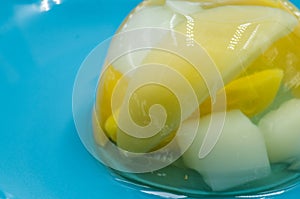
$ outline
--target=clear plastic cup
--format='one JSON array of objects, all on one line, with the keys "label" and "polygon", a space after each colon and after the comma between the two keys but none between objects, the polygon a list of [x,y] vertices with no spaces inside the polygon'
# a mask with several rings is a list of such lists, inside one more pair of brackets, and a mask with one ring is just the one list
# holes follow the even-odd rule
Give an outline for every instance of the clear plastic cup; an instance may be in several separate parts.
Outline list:
[{"label": "clear plastic cup", "polygon": [[288,1],[280,0],[209,0],[151,0],[143,2],[129,14],[115,35],[97,46],[86,59],[82,65],[75,82],[73,96],[73,110],[75,123],[80,137],[86,147],[93,156],[119,176],[129,181],[174,193],[196,197],[203,196],[235,196],[279,193],[296,185],[300,177],[300,36],[299,10]]}]

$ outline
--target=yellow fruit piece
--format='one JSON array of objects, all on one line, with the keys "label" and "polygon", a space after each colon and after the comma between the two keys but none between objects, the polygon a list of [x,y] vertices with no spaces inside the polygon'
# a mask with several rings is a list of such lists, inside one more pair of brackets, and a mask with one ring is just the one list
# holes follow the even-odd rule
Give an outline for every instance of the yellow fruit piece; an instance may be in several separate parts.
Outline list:
[{"label": "yellow fruit piece", "polygon": [[254,62],[247,69],[241,76],[249,75],[255,72],[261,71],[265,69],[279,68],[284,70],[284,83],[287,88],[291,89],[294,96],[300,98],[300,32],[299,11],[291,2],[284,0],[225,0],[213,2],[209,1],[205,1],[199,0],[202,2],[206,2],[206,4],[203,4],[204,8],[210,8],[227,5],[253,5],[266,6],[270,7],[279,8],[288,12],[298,18],[298,24],[295,29],[291,33],[275,42],[272,46],[268,49]]},{"label": "yellow fruit piece", "polygon": [[[121,73],[115,69],[112,65],[109,65],[103,73],[99,83],[98,86],[96,99],[95,108],[98,115],[97,115],[99,119],[100,125],[104,125],[104,121],[106,121],[108,117],[112,114],[111,109],[111,100],[113,91],[117,83],[120,79],[122,77],[122,73]],[[123,85],[125,89],[127,85]]]},{"label": "yellow fruit piece", "polygon": [[[192,16],[192,22],[188,21],[177,26],[175,30],[185,35],[187,34],[187,27],[193,26],[192,42],[201,44],[209,55],[220,73],[225,84],[229,83],[247,67],[252,62],[273,43],[291,32],[297,24],[297,19],[287,12],[278,9],[260,6],[225,6],[221,7],[204,10]],[[136,138],[120,130],[117,133],[117,145],[126,150],[136,152],[147,152],[158,146],[165,137],[171,134],[180,123],[180,119],[174,115],[178,109],[173,96],[157,86],[151,86],[141,89],[134,94],[140,103],[132,103],[129,109],[132,116],[137,124],[142,124],[147,121],[148,113],[146,110],[154,104],[154,98],[159,98],[155,103],[163,105],[170,114],[173,110],[173,115],[168,115],[164,130],[153,137],[145,139]],[[152,50],[144,60],[143,64],[151,64],[155,63],[163,65],[178,72],[189,82],[196,94],[198,102],[195,106],[190,103],[189,99],[182,99],[183,120],[189,117],[208,96],[208,90],[205,82],[197,71],[186,58],[168,51]],[[154,74],[144,73],[133,74],[132,79],[145,79],[152,75],[159,76],[163,79],[167,80],[176,85],[180,94],[184,96],[188,96],[187,90],[177,82],[171,74],[160,71]],[[200,59],[201,66],[203,70],[213,70],[211,63],[207,62],[205,55],[201,53],[195,54],[188,45],[193,43],[189,43],[180,47],[183,52]],[[167,35],[160,45],[163,50],[172,43],[180,42],[173,35]],[[127,119],[121,115],[128,109],[120,109],[120,120]],[[128,86],[136,87],[136,85],[130,81]],[[207,76],[204,78],[213,79],[216,76]],[[147,106],[141,106],[144,102]],[[216,89],[221,89],[221,87],[216,87]]]},{"label": "yellow fruit piece", "polygon": [[[128,125],[128,129],[131,129],[129,122],[135,123],[136,124],[141,127],[145,127],[149,125],[153,124],[155,128],[160,120],[158,115],[154,116],[154,122],[150,117],[150,108],[155,105],[159,104],[163,107],[167,116],[163,128],[154,135],[148,138],[143,138],[129,135],[133,132],[139,133],[143,133],[147,132],[151,133],[154,131],[148,131],[143,129],[140,131],[131,130],[125,131],[129,133],[124,132],[120,129],[118,129],[117,134],[117,145],[122,148],[129,151],[141,153],[151,151],[155,148],[168,140],[170,133],[176,131],[180,123],[180,106],[174,94],[165,88],[161,86],[157,85],[149,85],[142,87],[136,91],[130,101],[129,106],[131,120],[124,125]],[[118,122],[122,122],[122,120],[128,119],[121,115],[122,113],[122,109],[120,109],[120,114],[118,117]],[[157,92],[154,97],[153,90]]]},{"label": "yellow fruit piece", "polygon": [[[239,109],[246,115],[251,117],[261,112],[267,108],[273,101],[280,87],[283,76],[283,71],[278,69],[274,69],[270,70],[265,70],[261,72],[255,73],[251,75],[240,78],[226,85],[224,89],[220,90],[217,95],[223,95],[225,91],[227,101],[227,110]],[[200,115],[203,116],[209,114],[211,111],[211,98],[207,98],[200,106]]]},{"label": "yellow fruit piece", "polygon": [[[105,124],[105,131],[108,136],[112,141],[116,142],[117,140],[117,135],[118,127],[116,122],[112,114],[106,121]],[[173,132],[168,136],[163,139],[162,140],[159,145],[153,148],[154,151],[157,150],[166,145],[174,138],[176,132]],[[103,145],[104,141],[105,142],[103,138],[100,139],[98,136],[98,142],[96,143],[101,143]],[[118,115],[117,113],[116,116]]]},{"label": "yellow fruit piece", "polygon": [[[298,23],[297,19],[288,13],[279,9],[260,6],[225,6],[217,8],[209,9],[193,16],[195,19],[194,36],[194,40],[200,43],[208,52],[218,67],[223,77],[225,82],[235,76],[239,70],[237,68],[245,67],[245,68],[265,51],[274,42],[290,33]],[[186,26],[182,26],[179,31],[184,33]],[[225,14],[221,10],[228,10]],[[217,10],[220,12],[213,12],[213,10]]]},{"label": "yellow fruit piece", "polygon": [[[268,68],[270,69],[275,68],[282,69],[284,72],[284,76],[283,80],[286,88],[291,89],[295,96],[298,97],[300,96],[300,26],[298,26],[295,31],[283,38],[279,40],[275,43],[256,60],[255,60],[243,74],[243,75],[247,75]],[[264,67],[261,66],[264,65]]]},{"label": "yellow fruit piece", "polygon": [[[277,41],[272,45],[248,67],[245,71],[241,76],[249,75],[250,74],[267,69],[272,69],[276,68],[284,70],[284,75],[283,80],[285,87],[291,90],[294,96],[300,98],[300,32],[299,11],[296,7],[289,2],[284,0],[254,0],[257,2],[266,3],[266,6],[276,7],[284,10],[297,17],[298,19],[297,25],[293,31],[289,34],[282,38]],[[229,0],[225,2],[231,2],[236,3],[244,0]]]},{"label": "yellow fruit piece", "polygon": [[[102,77],[99,82],[97,90],[97,93],[94,111],[92,118],[93,120],[93,128],[94,138],[97,144],[103,147],[108,140],[106,136],[105,138],[103,133],[105,133],[111,140],[116,141],[116,136],[115,134],[116,130],[114,131],[111,130],[104,132],[103,131],[105,128],[107,122],[112,123],[111,119],[110,118],[112,114],[111,106],[111,102],[112,94],[118,82],[121,78],[123,75],[118,71],[111,65],[110,64],[103,72]],[[121,86],[125,89],[127,87],[127,83],[123,85],[119,85]]]},{"label": "yellow fruit piece", "polygon": [[99,120],[97,116],[97,114],[94,108],[92,115],[92,121],[93,131],[94,139],[97,144],[98,145],[104,147],[108,141],[108,139],[105,135],[99,122]]},{"label": "yellow fruit piece", "polygon": [[107,134],[110,138],[112,141],[116,142],[117,138],[116,138],[118,127],[116,122],[112,114],[107,120],[106,119],[105,125],[104,127]]}]

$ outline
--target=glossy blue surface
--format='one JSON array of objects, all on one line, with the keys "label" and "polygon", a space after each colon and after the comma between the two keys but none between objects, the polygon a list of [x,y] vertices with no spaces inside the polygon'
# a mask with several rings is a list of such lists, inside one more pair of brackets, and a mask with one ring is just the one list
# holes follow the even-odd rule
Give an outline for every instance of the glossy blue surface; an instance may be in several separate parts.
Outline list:
[{"label": "glossy blue surface", "polygon": [[[83,60],[96,45],[113,34],[126,15],[138,4],[141,0],[111,0],[92,0],[88,1],[80,0],[49,0],[49,9],[38,0],[18,0],[10,1],[0,0],[0,125],[0,199],[5,198],[3,191],[12,198],[25,199],[42,199],[70,198],[74,199],[91,198],[147,198],[152,199],[158,197],[133,188],[115,180],[108,170],[94,159],[85,149],[77,135],[72,116],[72,90],[76,74]],[[269,198],[296,198],[300,193],[300,186],[279,196]],[[293,0],[295,4],[300,6],[300,1]]]}]

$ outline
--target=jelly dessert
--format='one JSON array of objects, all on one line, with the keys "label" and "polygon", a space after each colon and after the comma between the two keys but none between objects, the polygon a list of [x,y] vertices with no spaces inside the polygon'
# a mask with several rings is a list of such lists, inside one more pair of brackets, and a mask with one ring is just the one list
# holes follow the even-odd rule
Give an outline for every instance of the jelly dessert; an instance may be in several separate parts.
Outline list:
[{"label": "jelly dessert", "polygon": [[[128,180],[177,193],[195,196],[220,194],[239,195],[269,192],[295,185],[300,177],[300,27],[299,19],[300,11],[287,0],[149,0],[141,3],[125,20],[112,40],[98,84],[92,119],[94,140],[98,151],[97,156],[117,173]],[[141,156],[149,160],[141,162],[138,168],[150,168],[144,170],[131,168],[133,164],[138,164]],[[154,167],[158,163],[166,162],[165,166]]]}]

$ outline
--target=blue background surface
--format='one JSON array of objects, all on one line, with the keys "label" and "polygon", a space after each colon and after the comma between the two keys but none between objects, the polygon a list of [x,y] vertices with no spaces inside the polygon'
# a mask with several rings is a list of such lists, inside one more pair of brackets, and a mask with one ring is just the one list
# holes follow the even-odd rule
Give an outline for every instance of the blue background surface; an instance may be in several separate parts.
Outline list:
[{"label": "blue background surface", "polygon": [[[141,0],[114,0],[110,1],[104,0],[64,0],[59,4],[55,4],[55,0],[49,0],[50,11],[40,12],[41,1],[35,0],[18,0],[10,1],[0,0],[0,155],[0,190],[10,194],[19,199],[47,199],[70,198],[74,199],[91,198],[157,198],[125,185],[115,180],[104,166],[97,162],[85,149],[77,135],[72,116],[72,90],[77,71],[84,59],[95,46],[113,34],[127,14],[138,4]],[[296,198],[300,193],[300,187],[275,198]],[[295,4],[300,6],[300,1],[293,0]],[[0,192],[0,199],[4,197]]]}]

